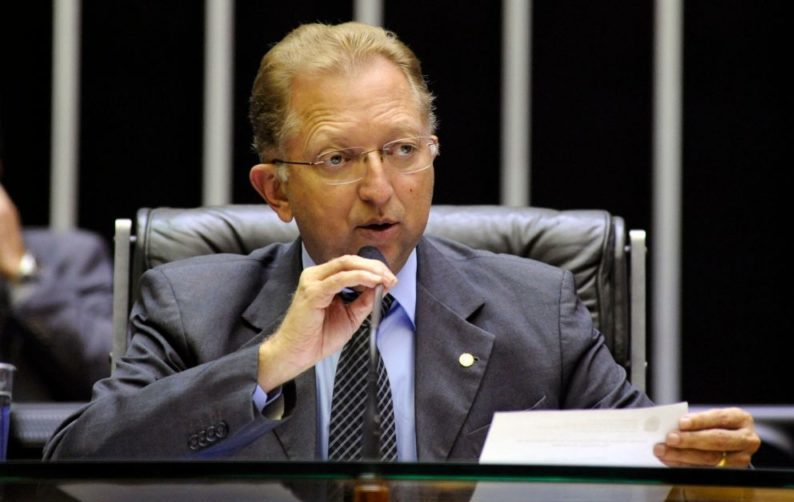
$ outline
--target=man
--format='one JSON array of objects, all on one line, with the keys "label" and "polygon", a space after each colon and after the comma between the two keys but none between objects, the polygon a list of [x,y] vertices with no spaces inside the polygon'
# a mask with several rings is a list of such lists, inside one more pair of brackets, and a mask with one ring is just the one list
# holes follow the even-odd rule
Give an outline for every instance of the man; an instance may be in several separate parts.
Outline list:
[{"label": "man", "polygon": [[[93,383],[110,374],[109,354],[112,338],[112,276],[110,259],[101,236],[85,231],[54,232],[48,229],[22,228],[16,206],[4,188],[0,184],[0,361],[14,364],[17,368],[14,384],[14,401],[88,401]],[[0,176],[2,172],[2,163],[0,159]]]},{"label": "man", "polygon": [[[553,408],[604,408],[650,405],[648,398],[628,383],[624,371],[612,359],[575,292],[571,274],[536,262],[472,250],[451,242],[422,237],[431,204],[434,178],[433,161],[439,150],[431,99],[416,56],[391,33],[354,22],[336,26],[308,25],[296,29],[263,57],[251,98],[251,118],[261,163],[251,169],[251,183],[283,221],[296,220],[302,238],[293,244],[269,246],[244,257],[218,255],[176,262],[149,272],[142,281],[141,300],[132,312],[133,339],[117,375],[96,385],[93,403],[56,433],[46,449],[45,458],[104,457],[356,460],[361,431],[337,433],[347,425],[359,427],[359,418],[338,424],[347,365],[346,351],[358,338],[353,335],[372,309],[377,285],[382,285],[395,300],[386,310],[377,341],[390,384],[382,409],[388,429],[393,412],[394,435],[396,458],[403,461],[477,460],[494,411]],[[759,444],[750,416],[734,408],[689,416],[655,453],[669,465],[746,465]],[[385,256],[385,263],[355,255],[363,246],[374,246]],[[341,293],[351,289],[361,293],[354,300]],[[526,298],[526,305],[514,306],[514,298]]]}]

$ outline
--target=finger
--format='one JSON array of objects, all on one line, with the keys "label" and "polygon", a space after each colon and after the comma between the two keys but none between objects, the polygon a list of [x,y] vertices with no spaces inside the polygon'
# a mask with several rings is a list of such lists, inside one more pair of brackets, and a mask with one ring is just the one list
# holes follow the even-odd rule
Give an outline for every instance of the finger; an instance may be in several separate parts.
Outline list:
[{"label": "finger", "polygon": [[723,456],[723,452],[702,451],[702,450],[674,448],[664,444],[657,444],[653,451],[655,456],[666,465],[677,467],[746,467],[751,462],[751,454],[744,452],[725,452],[725,462],[722,464]]},{"label": "finger", "polygon": [[669,446],[684,449],[693,449],[714,452],[721,452],[726,451],[731,452],[746,451],[754,453],[760,445],[760,439],[752,428],[744,428],[736,430],[722,429],[721,428],[698,431],[673,431],[666,436],[665,443]]},{"label": "finger", "polygon": [[301,275],[296,296],[308,302],[311,307],[320,309],[328,307],[339,292],[345,288],[349,288],[358,290],[372,288],[382,284],[387,291],[396,285],[397,279],[384,263],[375,260],[371,260],[352,255],[346,255],[322,264],[305,269]]},{"label": "finger", "polygon": [[366,289],[351,302],[344,302],[341,297],[337,295],[333,301],[339,302],[341,310],[356,327],[371,313],[374,304],[375,294],[375,289]]},{"label": "finger", "polygon": [[666,465],[677,466],[705,466],[709,465],[714,466],[719,463],[722,457],[722,452],[716,451],[706,451],[693,449],[679,448],[672,447],[666,444],[661,443],[654,446],[653,454]]},{"label": "finger", "polygon": [[739,429],[745,427],[752,426],[753,422],[752,415],[745,411],[739,408],[719,408],[686,415],[679,420],[679,429],[683,431],[692,431],[718,428],[727,429]]},{"label": "finger", "polygon": [[318,279],[324,279],[341,272],[357,270],[364,271],[368,271],[381,277],[381,283],[386,287],[393,287],[397,281],[396,277],[386,264],[377,260],[364,258],[354,255],[344,255],[319,265],[312,267]]},{"label": "finger", "polygon": [[[364,289],[364,292],[372,290],[378,285],[382,283],[382,277],[367,271],[354,270],[337,273],[323,280],[314,280],[310,278],[301,277],[296,294],[296,299],[300,299],[311,308],[322,309],[327,308],[344,288]],[[371,301],[370,294],[366,296],[362,294],[350,306],[366,305]]]}]

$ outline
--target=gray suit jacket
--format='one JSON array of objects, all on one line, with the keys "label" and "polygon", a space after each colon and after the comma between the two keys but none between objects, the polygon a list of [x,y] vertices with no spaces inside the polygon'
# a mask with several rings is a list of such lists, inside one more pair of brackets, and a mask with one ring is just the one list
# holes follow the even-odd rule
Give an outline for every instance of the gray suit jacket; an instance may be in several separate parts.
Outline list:
[{"label": "gray suit jacket", "polygon": [[88,401],[93,384],[110,373],[110,353],[112,341],[112,268],[106,245],[100,235],[81,230],[58,232],[47,229],[24,229],[23,234],[25,246],[38,259],[39,271],[31,281],[20,285],[0,284],[0,309],[0,361],[10,362],[18,367],[14,382],[14,401]]},{"label": "gray suit jacket", "polygon": [[[95,385],[93,402],[59,429],[45,448],[45,458],[166,458],[217,457],[258,460],[316,459],[315,370],[308,370],[283,388],[284,419],[273,420],[257,412],[251,402],[256,383],[258,345],[266,335],[275,331],[290,302],[301,270],[300,243],[264,247],[248,256],[214,255],[174,262],[147,272],[142,282],[141,299],[132,312],[133,339],[116,375]],[[648,398],[628,383],[623,369],[614,362],[584,306],[576,298],[572,274],[534,261],[478,251],[447,241],[424,237],[418,246],[418,263],[415,397],[417,446],[419,461],[478,459],[494,411],[552,408],[606,408],[650,405]],[[477,357],[475,365],[462,368],[457,359],[465,351]]]}]

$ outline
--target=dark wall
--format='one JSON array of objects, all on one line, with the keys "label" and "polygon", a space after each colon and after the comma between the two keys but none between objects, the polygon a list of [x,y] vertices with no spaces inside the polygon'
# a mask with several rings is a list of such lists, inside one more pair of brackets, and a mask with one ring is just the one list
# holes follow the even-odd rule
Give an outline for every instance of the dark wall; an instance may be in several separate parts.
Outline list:
[{"label": "dark wall", "polygon": [[49,214],[50,156],[50,125],[52,46],[52,2],[32,2],[23,6],[21,2],[4,2],[0,6],[0,146],[2,151],[3,171],[1,181],[15,201],[25,221],[34,224],[47,224]]},{"label": "dark wall", "polygon": [[112,218],[133,215],[137,207],[169,205],[192,206],[201,204],[201,179],[204,30],[202,2],[159,2],[83,0],[82,83],[81,89],[80,194],[79,220],[81,225],[107,233],[112,227]]},{"label": "dark wall", "polygon": [[687,41],[684,96],[683,277],[683,361],[687,377],[683,384],[686,394],[696,401],[729,402],[738,398],[746,401],[788,403],[794,402],[788,382],[792,351],[792,321],[787,317],[791,310],[786,289],[788,268],[792,258],[787,242],[791,212],[786,203],[791,193],[788,171],[792,168],[794,85],[790,70],[794,40],[794,4],[787,2],[730,1],[716,2],[687,2],[684,37]]},{"label": "dark wall", "polygon": [[[794,18],[788,1],[685,1],[683,204],[683,397],[695,403],[722,402],[752,403],[791,402],[786,369],[791,347],[784,290],[788,253],[783,241],[788,226],[784,202],[794,134],[789,76]],[[138,0],[110,1],[84,0],[83,17],[80,165],[80,225],[110,236],[114,217],[131,217],[138,207],[150,205],[194,206],[200,204],[204,33],[203,2]],[[526,134],[532,145],[531,197],[534,205],[561,208],[604,208],[624,217],[630,227],[650,229],[652,188],[653,2],[535,0],[533,9],[532,130]],[[501,51],[501,3],[481,0],[467,2],[406,0],[385,2],[385,23],[418,53],[437,99],[442,154],[437,163],[437,203],[497,204],[499,200]],[[18,203],[27,224],[48,223],[51,1],[3,2],[0,7],[0,108],[4,130],[6,171],[3,182]],[[247,169],[254,163],[246,114],[248,92],[264,50],[302,21],[344,21],[352,17],[352,0],[296,0],[279,3],[236,1],[233,198],[238,203],[259,201],[247,180]]]}]

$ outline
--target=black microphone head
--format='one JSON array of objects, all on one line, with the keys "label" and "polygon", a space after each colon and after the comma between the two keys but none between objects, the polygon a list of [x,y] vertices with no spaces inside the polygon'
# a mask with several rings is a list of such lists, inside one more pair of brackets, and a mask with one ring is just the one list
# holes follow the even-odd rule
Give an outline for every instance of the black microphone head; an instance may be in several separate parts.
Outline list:
[{"label": "black microphone head", "polygon": [[357,255],[364,258],[378,260],[389,266],[384,256],[379,249],[373,246],[366,245],[359,249]]}]

